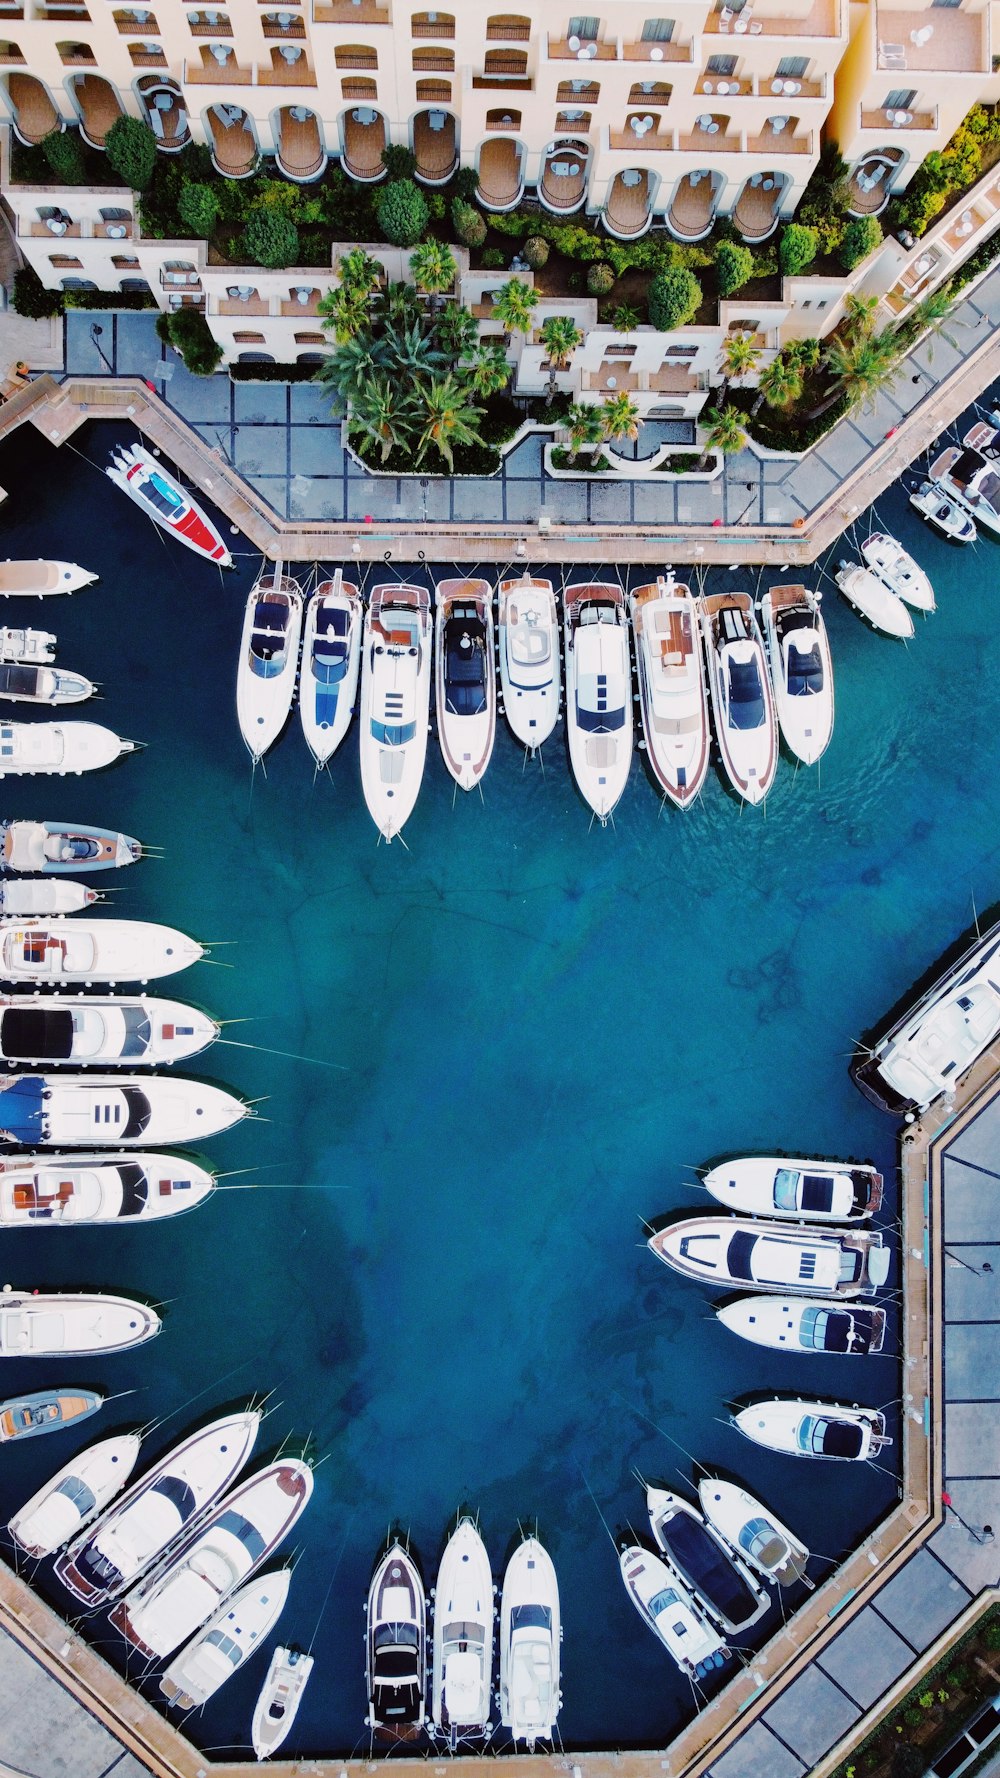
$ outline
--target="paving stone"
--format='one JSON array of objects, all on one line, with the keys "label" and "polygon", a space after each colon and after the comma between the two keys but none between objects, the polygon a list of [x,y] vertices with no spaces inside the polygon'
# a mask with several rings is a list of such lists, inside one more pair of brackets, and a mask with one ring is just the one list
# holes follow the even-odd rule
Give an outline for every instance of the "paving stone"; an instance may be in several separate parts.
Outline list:
[{"label": "paving stone", "polygon": [[242,472],[254,472],[275,475],[287,474],[286,437],[285,429],[241,426],[235,436],[233,447],[233,461],[236,468]]},{"label": "paving stone", "polygon": [[714,518],[722,516],[722,491],[720,482],[698,482],[686,480],[678,489],[677,498],[678,521],[694,523],[711,522]]},{"label": "paving stone", "polygon": [[[122,1746],[104,1727],[7,1634],[0,1634],[0,1762],[32,1778],[100,1778],[116,1761],[115,1772],[121,1772]],[[133,1761],[132,1774],[144,1774],[144,1767]]]},{"label": "paving stone", "polygon": [[[945,1522],[932,1538],[929,1546],[939,1558],[974,1595],[986,1587],[997,1585],[1000,1574],[1000,1477],[979,1481],[946,1477],[946,1490],[952,1498],[954,1511],[946,1513]],[[979,1541],[985,1526],[993,1528],[995,1540]]]},{"label": "paving stone", "polygon": [[[945,1319],[950,1322],[987,1323],[981,1331],[982,1338],[993,1341],[993,1348],[984,1350],[981,1377],[985,1385],[993,1371],[992,1395],[1000,1399],[1000,1372],[996,1368],[995,1349],[1000,1319],[1000,1244],[995,1243],[976,1246],[958,1246],[950,1240],[945,1258],[944,1275]],[[952,1370],[955,1341],[949,1339],[946,1355],[946,1394],[953,1398],[976,1394],[974,1390],[964,1391]],[[972,1330],[955,1328],[955,1335],[969,1334]],[[982,1273],[984,1262],[992,1267],[991,1274]],[[994,1223],[994,1232],[1000,1232],[1000,1224]],[[957,1349],[962,1351],[959,1339]]]},{"label": "paving stone", "polygon": [[252,422],[271,422],[284,426],[287,414],[287,387],[281,384],[271,383],[254,384],[250,383],[237,383],[233,385],[234,399],[234,416],[237,423]]},{"label": "paving stone", "polygon": [[341,445],[339,425],[309,427],[297,425],[289,429],[290,462],[292,473],[339,475],[343,469],[344,455]]},{"label": "paving stone", "polygon": [[926,1549],[922,1549],[881,1589],[877,1601],[878,1612],[919,1651],[925,1649],[968,1603],[968,1593],[960,1584]]},{"label": "paving stone", "polygon": [[863,1712],[815,1665],[803,1671],[762,1718],[800,1758],[809,1765],[815,1764],[841,1737]]},{"label": "paving stone", "polygon": [[376,519],[398,519],[398,514],[395,479],[384,481],[372,478],[367,478],[361,482],[353,480],[348,483],[348,500],[347,515],[350,519],[363,521],[366,514],[370,514]]},{"label": "paving stone", "polygon": [[797,1778],[806,1768],[761,1721],[751,1724],[737,1742],[713,1763],[706,1778]]},{"label": "paving stone", "polygon": [[946,1403],[945,1414],[945,1468],[948,1475],[976,1477],[1000,1474],[1000,1417],[993,1411],[985,1411],[975,1403]]},{"label": "paving stone", "polygon": [[166,388],[166,398],[171,406],[185,418],[199,419],[229,416],[229,395],[231,386],[227,376],[219,375],[210,378],[196,377],[189,372],[178,357],[171,359],[173,371]]},{"label": "paving stone", "polygon": [[160,359],[161,345],[155,330],[156,316],[150,312],[137,312],[121,311],[116,314],[116,356],[117,368],[120,375],[146,375],[145,366],[151,361],[155,362]]},{"label": "paving stone", "polygon": [[540,513],[543,509],[541,503],[541,493],[538,482],[533,480],[513,480],[508,477],[506,485],[507,518],[512,521],[535,524]]},{"label": "paving stone", "polygon": [[[996,1368],[997,1329],[994,1324],[974,1325],[953,1322],[949,1327],[945,1359],[945,1390],[948,1401],[979,1401],[996,1400],[1000,1395],[1000,1374]],[[996,1279],[975,1279],[967,1273],[970,1282],[993,1288],[995,1296]]]},{"label": "paving stone", "polygon": [[842,476],[854,469],[870,454],[870,445],[849,425],[845,424],[834,428],[820,443],[817,453],[828,466]]},{"label": "paving stone", "polygon": [[594,482],[591,486],[589,510],[591,521],[614,524],[631,523],[631,505],[628,486],[611,483],[603,484]]},{"label": "paving stone", "polygon": [[[944,1225],[946,1241],[953,1243],[971,1240],[1000,1231],[1000,1177],[993,1177],[962,1162],[950,1150],[944,1162]],[[1000,1152],[996,1152],[992,1163],[1000,1175]]]},{"label": "paving stone", "polygon": [[110,360],[112,349],[112,315],[108,312],[69,310],[66,314],[66,367],[68,372],[80,374],[107,374],[96,345],[91,337],[90,330],[93,324],[104,329],[100,343]]},{"label": "paving stone", "polygon": [[540,476],[542,469],[544,446],[551,441],[551,434],[531,434],[519,443],[517,447],[504,458],[507,476]]},{"label": "paving stone", "polygon": [[586,487],[585,483],[553,482],[546,483],[544,511],[557,523],[577,524],[585,521],[587,509],[586,498]]},{"label": "paving stone", "polygon": [[454,513],[456,519],[474,522],[478,519],[495,522],[502,519],[504,490],[500,481],[458,480],[454,484]]},{"label": "paving stone", "polygon": [[[947,1164],[952,1158],[967,1161],[1000,1174],[1000,1105],[994,1102],[977,1115],[955,1138],[947,1147],[945,1159]],[[985,1187],[991,1183],[987,1175],[975,1175],[982,1178]]]},{"label": "paving stone", "polygon": [[310,481],[309,492],[301,496],[297,494],[294,483],[290,485],[289,500],[289,516],[298,519],[318,519],[339,520],[344,517],[344,489],[342,480],[338,478],[325,479],[315,477]]},{"label": "paving stone", "polygon": [[869,1608],[861,1612],[817,1659],[823,1669],[865,1710],[880,1697],[914,1659],[912,1649]]},{"label": "paving stone", "polygon": [[290,414],[293,423],[331,423],[331,402],[330,395],[315,384],[308,383],[290,384]]},{"label": "paving stone", "polygon": [[677,484],[672,478],[657,477],[655,482],[636,482],[634,489],[634,510],[636,523],[665,524],[671,525],[676,523]]}]

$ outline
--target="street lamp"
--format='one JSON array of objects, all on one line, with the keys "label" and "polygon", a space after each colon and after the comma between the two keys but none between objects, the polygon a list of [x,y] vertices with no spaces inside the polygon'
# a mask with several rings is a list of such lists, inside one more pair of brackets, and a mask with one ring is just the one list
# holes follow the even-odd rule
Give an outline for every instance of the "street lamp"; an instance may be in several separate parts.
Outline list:
[{"label": "street lamp", "polygon": [[92,342],[109,374],[114,375],[114,368],[101,347],[99,341],[103,334],[103,329],[99,324],[95,323],[90,326],[90,335]]}]

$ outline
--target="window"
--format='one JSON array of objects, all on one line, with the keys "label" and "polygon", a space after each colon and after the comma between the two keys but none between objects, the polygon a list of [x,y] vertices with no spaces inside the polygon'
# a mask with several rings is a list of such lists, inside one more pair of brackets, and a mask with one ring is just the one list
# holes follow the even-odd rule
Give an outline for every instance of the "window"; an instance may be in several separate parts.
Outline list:
[{"label": "window", "polygon": [[131,256],[116,255],[112,257],[112,264],[118,271],[134,269],[139,269],[140,263],[138,258]]},{"label": "window", "polygon": [[412,52],[413,71],[418,73],[423,71],[454,72],[455,66],[455,51],[434,48],[432,49],[417,49]]},{"label": "window", "polygon": [[567,38],[576,37],[583,42],[591,42],[596,40],[599,34],[601,21],[597,16],[580,15],[570,18],[567,30]]},{"label": "window", "polygon": [[338,69],[378,69],[378,59],[376,50],[364,46],[354,45],[346,45],[335,49],[335,64]]},{"label": "window", "polygon": [[669,42],[672,38],[676,22],[672,19],[660,18],[655,18],[644,21],[641,36],[641,42]]},{"label": "window", "polygon": [[493,130],[519,130],[521,126],[521,111],[511,111],[500,109],[492,109],[487,112],[486,119],[486,128]]},{"label": "window", "polygon": [[557,89],[557,103],[570,103],[578,99],[589,105],[595,104],[599,98],[600,86],[597,82],[578,80],[560,83]]},{"label": "window", "polygon": [[528,52],[505,49],[499,50],[489,50],[485,52],[484,65],[484,75],[500,78],[507,76],[523,77],[527,74]]},{"label": "window", "polygon": [[265,335],[259,332],[245,331],[235,331],[233,336],[235,344],[249,344],[264,343]]},{"label": "window", "polygon": [[805,77],[809,63],[809,58],[800,56],[786,56],[779,60],[776,70],[776,77],[801,79]]},{"label": "window", "polygon": [[665,349],[664,359],[679,360],[690,360],[696,358],[699,348],[696,346],[686,345],[684,346],[672,346]]},{"label": "window", "polygon": [[883,109],[887,111],[892,110],[898,110],[905,111],[911,108],[917,96],[915,89],[894,89],[888,93],[883,102]]},{"label": "window", "polygon": [[730,55],[713,55],[707,59],[706,70],[710,75],[729,76],[736,73],[738,57]]},{"label": "window", "polygon": [[576,132],[589,130],[591,126],[592,116],[590,112],[573,108],[557,113],[555,129],[557,133],[568,131]]},{"label": "window", "polygon": [[75,269],[82,269],[82,262],[79,258],[69,255],[50,255],[50,263],[54,268],[60,270]]},{"label": "window", "polygon": [[528,17],[521,15],[492,15],[487,19],[486,34],[487,40],[526,41],[530,39],[531,31],[531,23]]},{"label": "window", "polygon": [[416,81],[416,97],[418,101],[445,103],[450,104],[452,100],[452,86],[448,80],[420,79]]},{"label": "window", "polygon": [[630,90],[628,102],[629,106],[665,105],[671,100],[672,87],[666,83],[647,81],[639,83],[634,83]]},{"label": "window", "polygon": [[411,27],[413,37],[422,38],[427,37],[444,39],[455,38],[455,17],[449,13],[437,12],[425,12],[412,14]]}]

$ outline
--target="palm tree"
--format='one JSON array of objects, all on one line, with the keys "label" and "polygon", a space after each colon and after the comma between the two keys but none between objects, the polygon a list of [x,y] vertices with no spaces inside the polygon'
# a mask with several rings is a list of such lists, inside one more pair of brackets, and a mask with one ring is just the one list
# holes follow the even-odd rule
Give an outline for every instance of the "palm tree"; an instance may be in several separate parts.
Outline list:
[{"label": "palm tree", "polygon": [[723,344],[721,356],[721,365],[723,373],[719,394],[719,407],[726,405],[730,381],[740,381],[755,369],[761,356],[761,349],[757,346],[752,337],[742,333],[732,333],[727,336]]},{"label": "palm tree", "polygon": [[601,409],[604,437],[610,441],[631,440],[637,439],[643,419],[636,404],[630,399],[627,391],[621,391],[605,400]]},{"label": "palm tree", "polygon": [[442,350],[454,361],[470,357],[474,351],[478,338],[478,325],[470,310],[458,301],[447,301],[435,318],[435,333]]},{"label": "palm tree", "polygon": [[413,280],[418,290],[430,296],[432,312],[438,305],[437,298],[453,288],[457,274],[457,263],[450,247],[434,238],[429,238],[419,244],[410,256],[409,265]]},{"label": "palm tree", "polygon": [[704,469],[713,450],[720,452],[725,456],[736,454],[744,448],[747,442],[747,436],[737,411],[727,406],[722,408],[710,408],[705,411],[704,418],[707,424],[704,450],[697,466],[699,471]]},{"label": "palm tree", "polygon": [[641,318],[639,310],[631,304],[623,303],[616,306],[611,317],[611,325],[618,332],[627,333],[633,331],[639,326]]},{"label": "palm tree", "polygon": [[352,399],[347,426],[348,434],[358,433],[378,443],[382,463],[386,462],[395,446],[409,444],[412,435],[414,416],[412,396],[403,390],[392,376],[383,373],[364,380]]},{"label": "palm tree", "polygon": [[337,288],[329,290],[318,304],[318,312],[323,319],[324,328],[332,328],[336,342],[341,345],[353,339],[368,327],[370,318],[367,298],[350,286],[342,284]]},{"label": "palm tree", "polygon": [[406,330],[414,325],[420,325],[424,318],[424,310],[417,293],[413,286],[403,281],[397,281],[383,288],[379,310],[380,316],[387,327]]},{"label": "palm tree", "polygon": [[844,331],[852,338],[870,337],[875,330],[880,298],[875,295],[864,295],[853,293],[844,298]]},{"label": "palm tree", "polygon": [[550,402],[557,392],[557,373],[567,368],[574,352],[583,340],[584,336],[571,317],[558,315],[546,318],[540,329],[540,337],[549,357],[549,374],[547,392]]},{"label": "palm tree", "polygon": [[803,387],[802,373],[789,348],[779,354],[765,367],[760,376],[757,396],[752,407],[750,417],[755,417],[764,402],[771,408],[789,409],[801,396]]},{"label": "palm tree", "polygon": [[831,390],[806,416],[811,419],[818,417],[841,399],[845,399],[848,411],[859,406],[870,410],[881,392],[890,390],[901,373],[900,354],[901,342],[893,330],[885,329],[880,333],[857,338],[834,335],[824,352],[824,364],[831,378]]},{"label": "palm tree", "polygon": [[793,341],[784,347],[784,354],[790,363],[796,367],[804,374],[816,369],[821,359],[821,345],[818,339],[811,337]]},{"label": "palm tree", "polygon": [[934,340],[938,335],[956,350],[961,350],[959,344],[943,324],[952,310],[954,298],[950,282],[935,291],[923,297],[913,308],[897,331],[908,345],[923,335],[927,334],[927,357],[932,360]]},{"label": "palm tree", "polygon": [[592,456],[595,449],[603,441],[605,434],[601,413],[594,404],[573,404],[566,414],[566,425],[569,436],[569,456],[574,463],[583,450],[588,449]]},{"label": "palm tree", "polygon": [[419,390],[416,403],[416,424],[420,429],[415,461],[419,465],[429,449],[434,448],[446,462],[449,472],[453,470],[453,448],[457,445],[481,445],[483,441],[477,429],[481,411],[467,401],[467,388],[451,372],[442,377],[433,379]]},{"label": "palm tree", "polygon": [[401,379],[417,379],[435,375],[446,367],[445,354],[438,348],[429,334],[424,332],[419,321],[414,321],[404,328],[387,325],[381,343],[385,363],[391,364]]},{"label": "palm tree", "polygon": [[326,388],[347,401],[353,401],[367,380],[387,368],[381,342],[374,342],[369,335],[360,334],[344,341],[319,365],[316,379]]},{"label": "palm tree", "polygon": [[511,278],[494,294],[492,312],[493,317],[509,332],[527,334],[532,324],[532,314],[539,301],[538,292],[530,285],[518,278]]},{"label": "palm tree", "polygon": [[380,288],[384,274],[382,264],[361,247],[355,247],[341,257],[338,269],[341,288],[352,291],[365,300],[376,290]]},{"label": "palm tree", "polygon": [[485,400],[504,389],[509,381],[511,369],[502,347],[485,347],[476,353],[467,366],[462,367],[461,375],[467,386],[479,398]]}]

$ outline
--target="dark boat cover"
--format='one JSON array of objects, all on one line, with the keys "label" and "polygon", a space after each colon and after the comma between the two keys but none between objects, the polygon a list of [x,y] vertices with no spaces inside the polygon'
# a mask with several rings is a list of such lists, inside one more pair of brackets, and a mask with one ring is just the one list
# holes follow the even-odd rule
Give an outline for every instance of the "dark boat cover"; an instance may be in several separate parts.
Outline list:
[{"label": "dark boat cover", "polygon": [[0,1140],[28,1145],[44,1140],[46,1127],[43,1076],[24,1076],[0,1085]]},{"label": "dark boat cover", "polygon": [[10,1059],[64,1061],[71,1057],[73,1044],[73,1014],[66,1008],[35,1006],[5,1009],[0,1018],[0,1054]]},{"label": "dark boat cover", "polygon": [[681,1511],[661,1526],[659,1533],[666,1551],[682,1576],[727,1622],[737,1628],[757,1615],[758,1602],[702,1522]]}]

